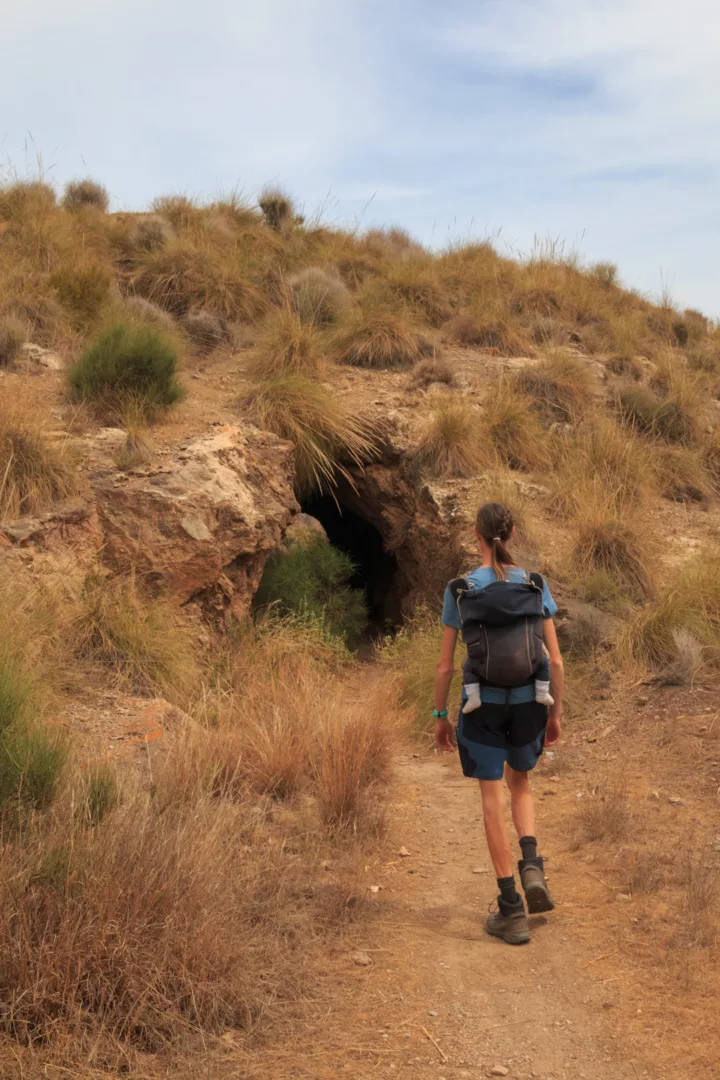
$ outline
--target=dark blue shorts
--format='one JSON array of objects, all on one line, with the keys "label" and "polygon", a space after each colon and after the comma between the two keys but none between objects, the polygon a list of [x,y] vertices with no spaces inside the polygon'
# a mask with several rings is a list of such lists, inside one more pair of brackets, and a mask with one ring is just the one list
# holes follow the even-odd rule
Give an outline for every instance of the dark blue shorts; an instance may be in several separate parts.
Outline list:
[{"label": "dark blue shorts", "polygon": [[464,775],[481,780],[499,780],[503,778],[505,763],[518,772],[528,772],[534,768],[543,751],[547,721],[547,707],[533,700],[512,704],[500,704],[484,701],[481,707],[468,714],[460,713],[457,731],[458,748]]}]

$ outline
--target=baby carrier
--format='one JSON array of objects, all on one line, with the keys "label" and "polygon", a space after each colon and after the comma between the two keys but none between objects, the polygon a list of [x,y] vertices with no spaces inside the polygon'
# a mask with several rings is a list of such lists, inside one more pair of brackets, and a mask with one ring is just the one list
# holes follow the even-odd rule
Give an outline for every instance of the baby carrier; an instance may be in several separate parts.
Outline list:
[{"label": "baby carrier", "polygon": [[525,581],[499,580],[481,588],[473,588],[465,578],[450,581],[449,588],[456,602],[461,624],[462,641],[467,646],[469,668],[482,684],[503,688],[514,688],[530,683],[543,660],[543,579],[539,574],[530,573]]}]

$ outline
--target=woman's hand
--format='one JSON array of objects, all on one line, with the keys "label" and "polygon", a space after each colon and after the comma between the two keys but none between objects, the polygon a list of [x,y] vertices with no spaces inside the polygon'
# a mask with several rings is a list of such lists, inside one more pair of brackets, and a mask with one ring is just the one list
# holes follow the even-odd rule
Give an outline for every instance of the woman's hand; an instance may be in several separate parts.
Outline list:
[{"label": "woman's hand", "polygon": [[452,723],[446,718],[441,718],[436,720],[434,733],[436,750],[443,752],[452,752],[454,749],[454,731]]},{"label": "woman's hand", "polygon": [[549,708],[547,727],[546,728],[545,747],[551,747],[556,745],[560,742],[561,736],[561,707],[554,705]]}]

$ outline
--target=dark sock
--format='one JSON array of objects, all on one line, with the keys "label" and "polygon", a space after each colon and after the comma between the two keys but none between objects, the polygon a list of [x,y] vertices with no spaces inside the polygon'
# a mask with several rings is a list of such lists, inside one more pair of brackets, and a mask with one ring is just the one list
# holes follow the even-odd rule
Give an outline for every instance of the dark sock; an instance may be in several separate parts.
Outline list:
[{"label": "dark sock", "polygon": [[520,901],[520,897],[516,889],[514,875],[504,878],[498,878],[497,882],[501,898],[509,905],[515,905]]},{"label": "dark sock", "polygon": [[533,836],[526,836],[521,838],[519,842],[522,852],[522,856],[524,860],[537,859],[537,839]]}]

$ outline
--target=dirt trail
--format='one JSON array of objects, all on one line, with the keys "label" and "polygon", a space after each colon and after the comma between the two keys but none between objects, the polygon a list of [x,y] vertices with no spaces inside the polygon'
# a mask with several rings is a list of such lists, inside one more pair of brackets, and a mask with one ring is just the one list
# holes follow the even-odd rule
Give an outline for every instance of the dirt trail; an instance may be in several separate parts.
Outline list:
[{"label": "dirt trail", "polygon": [[[573,860],[553,855],[552,809],[560,800],[540,797],[538,832],[549,860],[549,877],[559,902],[554,914],[531,918],[533,937],[530,946],[512,948],[486,935],[483,924],[496,887],[481,825],[478,785],[462,776],[457,759],[409,752],[400,757],[398,799],[393,811],[392,837],[396,852],[405,847],[409,852],[373,869],[385,915],[367,933],[367,953],[373,963],[357,972],[358,990],[384,1005],[365,1012],[368,1024],[360,1042],[379,1049],[335,1068],[351,1077],[387,1076],[434,1080],[501,1075],[521,1080],[636,1080],[647,1077],[657,1080],[670,1074],[632,1060],[619,1044],[611,1016],[618,1007],[629,1007],[612,981],[594,973],[594,961],[604,959],[577,929],[584,916],[567,900]],[[538,771],[536,790],[548,785],[553,759],[546,759]]]}]

